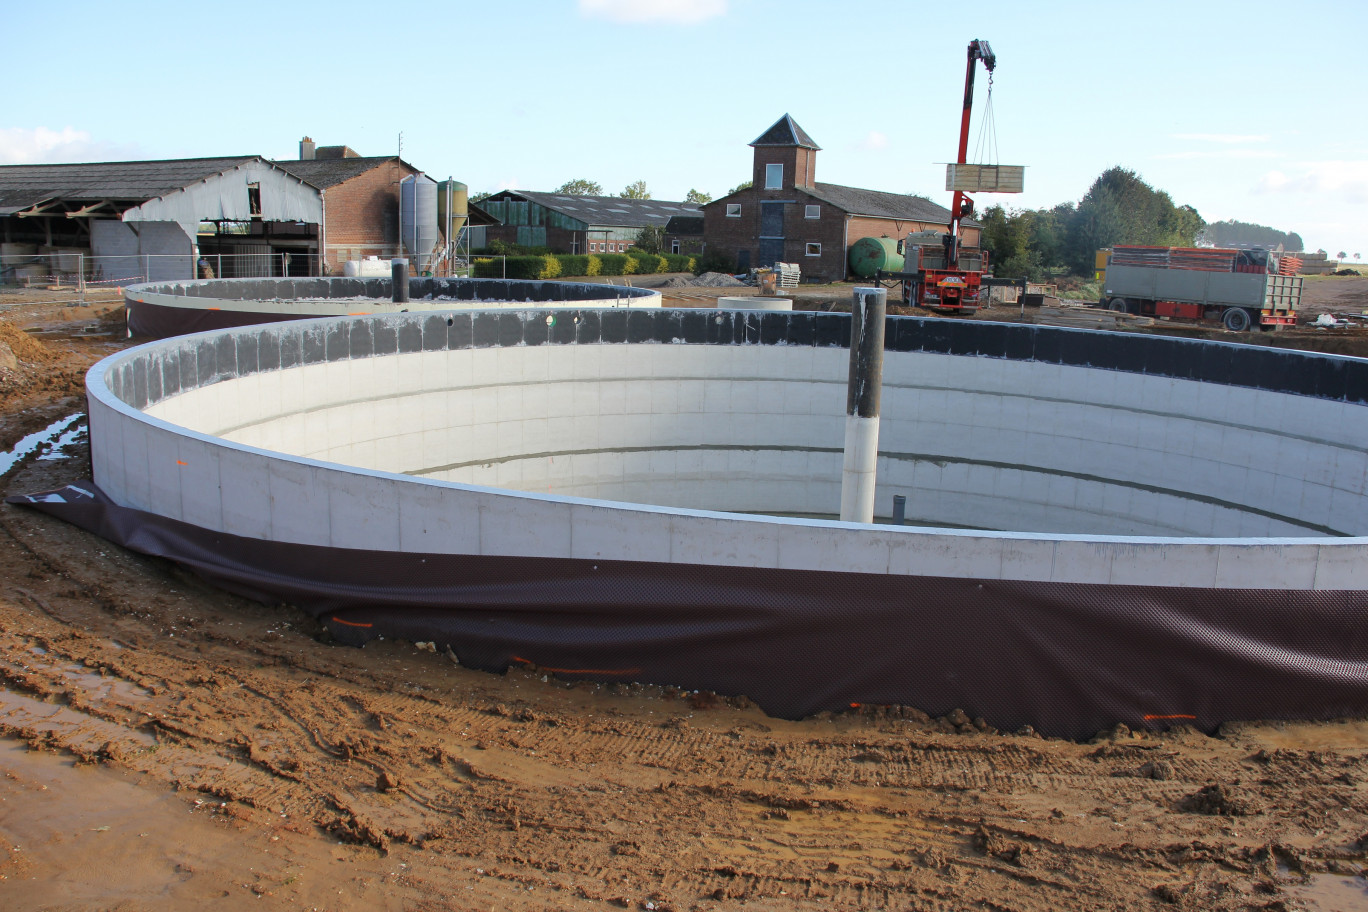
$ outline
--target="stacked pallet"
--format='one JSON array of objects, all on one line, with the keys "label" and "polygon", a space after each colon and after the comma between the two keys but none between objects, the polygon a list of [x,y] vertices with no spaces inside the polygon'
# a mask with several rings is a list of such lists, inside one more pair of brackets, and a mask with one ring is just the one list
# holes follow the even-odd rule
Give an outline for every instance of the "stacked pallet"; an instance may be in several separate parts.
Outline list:
[{"label": "stacked pallet", "polygon": [[1117,246],[1112,249],[1111,265],[1220,272],[1234,272],[1239,252],[1231,249],[1140,246]]},{"label": "stacked pallet", "polygon": [[1298,255],[1303,262],[1300,271],[1301,275],[1324,275],[1333,273],[1338,269],[1339,265],[1338,261],[1330,260],[1324,250],[1315,252],[1302,252]]}]

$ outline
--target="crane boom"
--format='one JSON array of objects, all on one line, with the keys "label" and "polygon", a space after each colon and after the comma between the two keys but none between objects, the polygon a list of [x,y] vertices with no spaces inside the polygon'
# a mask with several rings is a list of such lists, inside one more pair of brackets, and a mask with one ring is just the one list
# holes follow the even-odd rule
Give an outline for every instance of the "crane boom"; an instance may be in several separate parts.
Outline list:
[{"label": "crane boom", "polygon": [[[980,60],[991,74],[996,67],[996,58],[987,40],[975,39],[968,44],[964,99],[956,163],[966,164],[971,114],[973,100],[976,65]],[[958,249],[960,220],[973,212],[973,203],[962,190],[956,190],[952,200],[950,232],[955,253]]]}]

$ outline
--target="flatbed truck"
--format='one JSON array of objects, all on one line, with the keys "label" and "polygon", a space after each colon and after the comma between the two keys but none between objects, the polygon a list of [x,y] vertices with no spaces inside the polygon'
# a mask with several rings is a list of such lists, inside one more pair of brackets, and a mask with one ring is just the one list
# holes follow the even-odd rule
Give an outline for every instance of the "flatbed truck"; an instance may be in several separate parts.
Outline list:
[{"label": "flatbed truck", "polygon": [[1114,311],[1154,317],[1200,321],[1216,321],[1232,332],[1243,332],[1255,326],[1268,329],[1295,324],[1302,291],[1302,277],[1281,272],[1289,266],[1276,251],[1205,248],[1175,248],[1140,246],[1117,246],[1110,249],[1103,278],[1103,293],[1097,305]]}]

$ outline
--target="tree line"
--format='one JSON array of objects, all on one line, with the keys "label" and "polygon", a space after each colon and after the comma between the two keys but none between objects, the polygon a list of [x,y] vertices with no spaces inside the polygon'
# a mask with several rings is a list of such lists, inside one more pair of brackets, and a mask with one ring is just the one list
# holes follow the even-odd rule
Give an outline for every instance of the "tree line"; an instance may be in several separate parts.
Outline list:
[{"label": "tree line", "polygon": [[1282,246],[1285,251],[1294,252],[1304,250],[1303,239],[1296,232],[1284,232],[1265,226],[1231,220],[1227,220],[1208,224],[1199,235],[1199,241],[1218,247],[1251,246],[1260,246],[1272,249]]},{"label": "tree line", "polygon": [[1153,188],[1132,171],[1115,166],[1100,175],[1080,201],[1034,210],[1010,210],[996,204],[974,217],[982,225],[982,245],[989,251],[994,274],[1004,277],[1024,276],[1036,282],[1052,274],[1091,275],[1097,250],[1119,244],[1166,246],[1194,246],[1206,224],[1193,206],[1175,204],[1167,192]]}]

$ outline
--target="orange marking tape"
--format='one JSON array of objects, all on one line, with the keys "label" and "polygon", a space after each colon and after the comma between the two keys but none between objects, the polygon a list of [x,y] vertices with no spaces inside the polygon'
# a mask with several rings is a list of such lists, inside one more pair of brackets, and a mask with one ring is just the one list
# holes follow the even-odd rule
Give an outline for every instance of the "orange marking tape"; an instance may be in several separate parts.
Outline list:
[{"label": "orange marking tape", "polygon": [[1155,714],[1147,714],[1142,717],[1144,721],[1179,719],[1190,719],[1194,720],[1198,717],[1188,714],[1171,714],[1167,715]]},{"label": "orange marking tape", "polygon": [[370,623],[362,623],[346,621],[334,616],[331,621],[347,626],[362,628],[370,628],[374,625]]},{"label": "orange marking tape", "polygon": [[184,466],[188,465],[188,463],[184,461],[177,459],[176,464],[180,466]]},{"label": "orange marking tape", "polygon": [[603,675],[623,675],[640,673],[641,668],[612,669],[589,669],[557,668],[537,665],[530,660],[517,656],[512,656],[511,659],[516,662],[528,665],[536,665],[540,670],[556,673],[588,674]]}]

